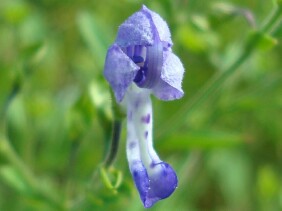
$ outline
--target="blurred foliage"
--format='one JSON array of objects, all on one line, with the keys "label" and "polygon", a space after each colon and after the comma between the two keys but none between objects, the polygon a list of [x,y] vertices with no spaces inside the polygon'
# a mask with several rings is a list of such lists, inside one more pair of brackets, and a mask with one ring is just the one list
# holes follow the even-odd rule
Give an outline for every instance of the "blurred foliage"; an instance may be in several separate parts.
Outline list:
[{"label": "blurred foliage", "polygon": [[[282,32],[281,21],[266,32],[258,33],[257,29],[265,24],[274,7],[274,1],[256,0],[231,0],[227,1],[183,0],[119,0],[90,1],[60,0],[1,0],[0,7],[0,210],[144,210],[127,167],[123,132],[115,168],[100,171],[101,164],[107,152],[112,127],[111,96],[102,72],[107,49],[114,40],[118,27],[126,18],[145,4],[151,9],[159,13],[169,24],[174,42],[173,50],[181,59],[186,69],[183,85],[185,96],[182,100],[170,102],[161,102],[154,99],[155,114],[154,127],[156,135],[155,146],[163,159],[175,167],[179,177],[179,187],[171,197],[156,204],[151,210],[282,210],[282,105],[281,44]],[[224,80],[217,91],[211,93],[190,112],[185,106],[214,75],[223,73],[244,51],[244,43],[255,38],[259,39],[254,49],[243,64]],[[179,109],[184,114],[174,122],[170,121]]]}]

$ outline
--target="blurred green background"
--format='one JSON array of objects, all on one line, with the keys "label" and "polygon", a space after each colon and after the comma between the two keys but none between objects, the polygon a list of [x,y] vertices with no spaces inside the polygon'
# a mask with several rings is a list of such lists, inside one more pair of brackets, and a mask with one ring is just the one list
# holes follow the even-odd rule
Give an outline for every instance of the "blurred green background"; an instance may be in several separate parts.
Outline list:
[{"label": "blurred green background", "polygon": [[169,102],[161,102],[154,98],[154,119],[155,147],[162,159],[174,166],[179,178],[179,186],[172,196],[156,204],[151,210],[282,210],[282,85],[281,63],[282,47],[281,42],[282,32],[281,21],[277,24],[255,44],[251,53],[242,58],[247,60],[221,81],[216,92],[198,93],[201,89],[209,84],[214,75],[221,75],[243,54],[246,44],[272,13],[275,1],[257,0],[230,0],[226,1],[204,0],[102,0],[80,0],[0,0],[0,191],[0,210],[144,210],[129,172],[125,152],[125,126],[123,130],[118,155],[113,169],[107,170],[108,178],[114,184],[117,179],[117,174],[123,174],[117,189],[109,189],[99,170],[108,148],[112,122],[111,101],[108,85],[102,75],[105,56],[107,49],[114,41],[118,27],[128,16],[140,9],[143,4],[160,14],[169,24],[174,42],[173,51],[181,58],[186,70],[183,85],[185,97],[180,100]]}]

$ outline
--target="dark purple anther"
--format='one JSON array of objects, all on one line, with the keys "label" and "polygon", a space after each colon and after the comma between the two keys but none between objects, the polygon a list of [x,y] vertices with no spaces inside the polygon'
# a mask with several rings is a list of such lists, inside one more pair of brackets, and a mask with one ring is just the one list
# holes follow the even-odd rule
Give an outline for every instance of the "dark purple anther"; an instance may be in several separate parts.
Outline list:
[{"label": "dark purple anther", "polygon": [[144,62],[144,60],[142,56],[133,56],[132,59],[134,62],[135,63],[137,64],[140,63]]},{"label": "dark purple anther", "polygon": [[140,69],[137,73],[133,81],[137,84],[143,84],[146,78],[146,73],[148,69],[147,67],[140,67]]}]

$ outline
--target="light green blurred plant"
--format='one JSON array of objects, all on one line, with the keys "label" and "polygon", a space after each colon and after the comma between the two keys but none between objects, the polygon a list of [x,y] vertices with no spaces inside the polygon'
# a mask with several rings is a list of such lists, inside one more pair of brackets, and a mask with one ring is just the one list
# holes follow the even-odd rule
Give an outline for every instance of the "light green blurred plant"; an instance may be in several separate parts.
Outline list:
[{"label": "light green blurred plant", "polygon": [[186,73],[183,85],[186,94],[183,100],[165,105],[155,101],[155,128],[157,141],[156,146],[160,151],[176,168],[180,180],[178,189],[174,195],[155,206],[151,210],[216,210],[220,209],[251,210],[282,210],[281,158],[282,153],[281,130],[281,81],[281,39],[282,35],[281,18],[282,5],[280,0],[273,3],[265,1],[228,1],[169,1],[102,1],[47,1],[3,0],[0,5],[0,210],[143,210],[128,170],[124,149],[124,136],[122,132],[116,164],[103,165],[111,145],[112,125],[114,114],[110,107],[114,103],[101,73],[107,48],[114,39],[118,25],[144,3],[161,14],[170,24],[174,43],[174,49],[181,58],[186,68]]}]

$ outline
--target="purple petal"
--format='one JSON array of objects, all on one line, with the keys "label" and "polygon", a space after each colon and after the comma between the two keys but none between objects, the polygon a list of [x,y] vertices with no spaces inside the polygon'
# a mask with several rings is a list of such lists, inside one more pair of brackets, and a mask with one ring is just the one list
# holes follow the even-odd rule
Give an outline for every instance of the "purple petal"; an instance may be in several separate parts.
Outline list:
[{"label": "purple petal", "polygon": [[[144,207],[148,208],[154,205],[158,201],[164,199],[168,197],[173,193],[177,186],[178,182],[177,176],[174,171],[170,165],[164,162],[159,163],[154,165],[150,167],[151,169],[147,171],[141,162],[135,162],[131,167],[131,172],[133,176],[135,184],[139,192],[140,197],[144,205]],[[147,172],[151,172],[150,173],[149,177]]]},{"label": "purple petal", "polygon": [[131,16],[119,27],[118,34],[115,42],[121,47],[125,47],[133,45],[141,45],[145,46],[152,45],[154,42],[155,35],[157,34],[160,40],[164,43],[166,48],[172,46],[171,34],[167,24],[158,14],[150,10],[144,5],[143,5],[142,9]]},{"label": "purple petal", "polygon": [[167,47],[173,46],[171,45],[174,43],[172,43],[170,31],[166,22],[156,13],[150,10],[144,5],[143,4],[142,10],[150,15],[157,32],[161,41],[167,43]]},{"label": "purple petal", "polygon": [[150,19],[147,16],[142,10],[140,10],[128,18],[119,28],[117,37],[115,42],[120,46],[122,47],[126,47],[132,45],[144,45],[142,46],[152,45],[154,40],[151,23]]},{"label": "purple petal", "polygon": [[162,69],[161,78],[158,83],[153,89],[153,92],[156,97],[162,100],[169,101],[167,100],[172,100],[181,98],[184,94],[184,93],[181,86],[184,72],[184,69],[182,64],[178,57],[175,55],[170,51],[164,51],[164,61]]},{"label": "purple petal", "polygon": [[147,64],[147,70],[145,73],[146,76],[144,80],[139,83],[137,83],[138,86],[146,88],[153,88],[158,81],[161,76],[162,69],[163,63],[163,47],[161,42],[155,42],[153,46],[151,46],[147,47],[147,55],[145,63]]},{"label": "purple petal", "polygon": [[146,201],[146,198],[149,187],[149,178],[146,170],[141,161],[137,162],[137,161],[130,165],[130,167],[131,173],[133,177],[135,184],[136,187],[139,193],[141,199],[143,203]]},{"label": "purple petal", "polygon": [[105,77],[111,86],[114,92],[117,102],[121,102],[127,89],[132,82],[136,75],[140,67],[135,64],[121,49],[118,45],[114,44],[108,50],[105,63],[104,74]]},{"label": "purple petal", "polygon": [[176,174],[170,165],[164,162],[151,166],[152,169],[153,167],[153,174],[149,178],[150,183],[149,184],[149,190],[145,201],[144,204],[145,207],[150,207],[159,200],[164,199],[168,197],[173,193],[177,186],[178,182],[178,180]]},{"label": "purple petal", "polygon": [[182,97],[183,97],[184,93],[183,91],[175,88],[171,86],[165,82],[161,80],[160,80],[157,85],[153,88],[153,93],[157,98],[161,100],[168,101],[172,100],[179,99]]},{"label": "purple petal", "polygon": [[184,68],[179,58],[171,52],[169,51],[164,51],[164,60],[163,69],[161,75],[161,79],[167,83],[171,86],[179,90],[179,91],[183,91],[182,90],[181,86],[184,72]]}]

